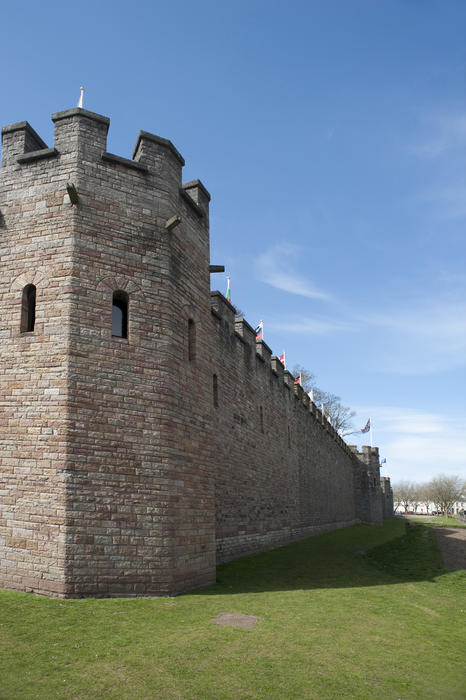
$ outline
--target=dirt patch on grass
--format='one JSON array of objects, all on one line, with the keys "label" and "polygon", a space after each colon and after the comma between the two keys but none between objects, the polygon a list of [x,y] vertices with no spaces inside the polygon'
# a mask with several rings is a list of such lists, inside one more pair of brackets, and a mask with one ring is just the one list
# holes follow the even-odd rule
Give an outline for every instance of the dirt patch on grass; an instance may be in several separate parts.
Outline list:
[{"label": "dirt patch on grass", "polygon": [[442,558],[445,569],[449,570],[466,569],[466,529],[441,527],[443,528],[434,528],[435,534]]},{"label": "dirt patch on grass", "polygon": [[248,629],[254,627],[261,618],[256,616],[236,613],[231,613],[225,612],[221,613],[211,620],[214,623],[223,626],[233,626]]}]

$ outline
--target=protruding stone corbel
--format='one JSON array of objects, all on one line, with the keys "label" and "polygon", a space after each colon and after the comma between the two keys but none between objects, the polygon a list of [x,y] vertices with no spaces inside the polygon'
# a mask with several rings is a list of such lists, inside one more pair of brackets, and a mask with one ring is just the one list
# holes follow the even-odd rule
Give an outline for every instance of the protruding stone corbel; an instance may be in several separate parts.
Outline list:
[{"label": "protruding stone corbel", "polygon": [[209,265],[209,273],[223,273],[225,270],[225,266],[223,265]]},{"label": "protruding stone corbel", "polygon": [[66,186],[67,191],[70,201],[71,205],[77,205],[79,202],[79,197],[76,188],[74,184],[70,182],[68,182]]},{"label": "protruding stone corbel", "polygon": [[165,229],[169,230],[170,231],[177,227],[181,222],[182,220],[180,216],[178,215],[174,215],[166,221],[165,225]]}]

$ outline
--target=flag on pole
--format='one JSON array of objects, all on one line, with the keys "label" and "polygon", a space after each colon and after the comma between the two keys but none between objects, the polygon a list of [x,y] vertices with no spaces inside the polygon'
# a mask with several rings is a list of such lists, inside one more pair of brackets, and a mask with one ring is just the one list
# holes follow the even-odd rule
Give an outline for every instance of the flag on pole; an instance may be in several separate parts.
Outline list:
[{"label": "flag on pole", "polygon": [[258,325],[255,329],[256,336],[256,340],[262,340],[263,338],[263,321],[261,320]]},{"label": "flag on pole", "polygon": [[231,295],[230,282],[230,278],[231,277],[227,276],[227,287],[226,294],[226,298],[231,304]]},{"label": "flag on pole", "polygon": [[281,362],[285,369],[286,369],[286,362],[285,349],[282,354],[279,357],[280,362]]},{"label": "flag on pole", "polygon": [[386,458],[383,458],[380,463],[381,464],[383,464],[387,462]]},{"label": "flag on pole", "polygon": [[369,418],[364,428],[362,429],[361,430],[362,433],[368,433],[371,428],[371,419]]},{"label": "flag on pole", "polygon": [[302,379],[301,372],[300,372],[298,377],[296,378],[295,379],[294,383],[296,384],[300,384],[302,387]]}]

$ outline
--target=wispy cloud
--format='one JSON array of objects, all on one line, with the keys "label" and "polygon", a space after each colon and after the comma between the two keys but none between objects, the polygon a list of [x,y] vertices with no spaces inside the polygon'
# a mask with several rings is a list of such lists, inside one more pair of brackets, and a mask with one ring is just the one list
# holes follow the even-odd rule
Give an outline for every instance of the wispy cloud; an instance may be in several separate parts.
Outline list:
[{"label": "wispy cloud", "polygon": [[300,251],[298,247],[287,243],[283,243],[274,246],[260,256],[258,262],[259,277],[268,284],[274,287],[290,293],[310,298],[328,301],[331,299],[331,295],[315,286],[311,280],[297,273],[296,268],[298,261]]},{"label": "wispy cloud", "polygon": [[466,305],[458,283],[456,292],[446,289],[443,300],[423,298],[421,302],[407,299],[391,308],[369,309],[363,314],[347,300],[343,301],[318,288],[296,271],[299,263],[299,248],[288,243],[273,246],[259,258],[259,274],[264,282],[287,292],[326,302],[328,313],[294,316],[279,320],[271,318],[270,327],[280,332],[308,335],[346,334],[345,342],[362,344],[368,357],[367,366],[376,371],[403,374],[424,374],[448,370],[466,365]]},{"label": "wispy cloud", "polygon": [[417,409],[403,407],[383,406],[375,409],[379,429],[387,430],[396,435],[415,435],[419,436],[443,433],[448,429],[450,419],[442,414],[434,412],[428,412]]},{"label": "wispy cloud", "polygon": [[306,317],[294,320],[284,321],[271,321],[269,325],[271,329],[288,333],[319,335],[325,335],[342,331],[347,332],[355,330],[355,324],[348,321],[315,316],[317,317]]},{"label": "wispy cloud", "polygon": [[436,195],[440,213],[444,219],[456,219],[466,217],[466,183],[463,181],[462,183],[442,188],[436,191]]},{"label": "wispy cloud", "polygon": [[375,443],[384,444],[382,457],[387,458],[387,469],[393,482],[405,479],[421,482],[427,481],[438,473],[456,474],[465,478],[466,452],[466,435],[463,422],[445,414],[402,407],[385,406],[381,407],[358,407],[361,416],[371,415],[374,428]]},{"label": "wispy cloud", "polygon": [[425,190],[413,198],[416,205],[430,206],[430,210],[436,219],[449,221],[466,217],[466,182],[464,178],[459,182]]},{"label": "wispy cloud", "polygon": [[450,113],[427,118],[423,120],[423,130],[425,134],[424,138],[412,147],[412,151],[419,157],[427,159],[432,159],[437,158],[466,145],[466,115],[462,113]]},{"label": "wispy cloud", "polygon": [[[435,306],[413,307],[401,311],[385,312],[358,317],[379,335],[380,352],[377,358],[378,370],[413,374],[440,371],[466,365],[466,303],[449,303]],[[384,342],[380,342],[380,333]]]},{"label": "wispy cloud", "polygon": [[[416,207],[421,204],[424,209],[428,210],[429,218],[442,221],[450,221],[464,218],[466,214],[466,183],[464,169],[464,160],[466,156],[466,114],[455,112],[426,116],[420,120],[418,141],[409,148],[410,152],[423,161],[424,168],[430,160],[430,170],[436,185],[427,186],[419,193],[412,198]],[[440,163],[444,168],[438,167]]]}]

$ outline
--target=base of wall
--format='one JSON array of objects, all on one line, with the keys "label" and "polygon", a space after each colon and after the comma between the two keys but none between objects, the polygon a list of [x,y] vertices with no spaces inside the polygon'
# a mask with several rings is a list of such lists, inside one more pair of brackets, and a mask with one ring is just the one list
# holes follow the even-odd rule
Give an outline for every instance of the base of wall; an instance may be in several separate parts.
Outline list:
[{"label": "base of wall", "polygon": [[[35,593],[51,597],[68,598],[99,597],[109,598],[116,597],[152,597],[177,595],[214,584],[216,575],[212,572],[206,572],[201,576],[197,575],[164,586],[137,584],[133,581],[131,585],[124,581],[111,585],[107,584],[100,587],[84,585],[82,589],[78,591],[75,586],[68,586],[62,581],[52,581],[39,578],[21,577],[16,580],[0,578],[0,588]],[[351,520],[299,527],[290,527],[264,533],[242,534],[217,540],[217,564],[225,563],[240,557],[257,554],[304,539],[360,523],[359,518]]]},{"label": "base of wall", "polygon": [[72,599],[89,598],[125,598],[148,597],[171,597],[186,593],[215,584],[216,580],[215,566],[208,571],[193,573],[177,580],[157,581],[149,581],[133,576],[130,580],[126,577],[97,582],[93,579],[87,582],[80,580],[79,582],[45,579],[40,576],[19,576],[13,577],[0,575],[0,589],[43,595],[48,597]]},{"label": "base of wall", "polygon": [[346,521],[342,521],[294,528],[291,527],[265,533],[259,533],[245,534],[228,537],[217,540],[217,564],[225,563],[237,558],[256,554],[289,544],[296,541],[335,530],[344,528],[362,522],[358,519]]},{"label": "base of wall", "polygon": [[2,578],[0,575],[0,589],[12,590],[20,592],[33,593],[50,597],[62,598],[66,597],[66,584],[61,580],[49,580],[40,578],[40,576],[24,576],[17,578],[12,578],[8,577]]}]

